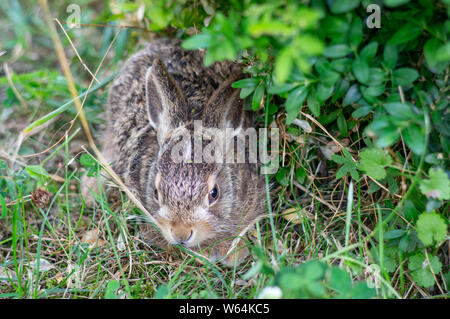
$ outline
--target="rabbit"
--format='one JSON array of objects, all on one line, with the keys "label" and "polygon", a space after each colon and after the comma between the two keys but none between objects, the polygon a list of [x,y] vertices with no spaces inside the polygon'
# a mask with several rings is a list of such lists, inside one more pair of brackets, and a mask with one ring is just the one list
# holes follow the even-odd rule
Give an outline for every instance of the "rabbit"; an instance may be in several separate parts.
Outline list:
[{"label": "rabbit", "polygon": [[[243,101],[239,96],[239,90],[231,87],[232,83],[244,77],[241,65],[231,62],[217,62],[208,67],[203,64],[204,52],[200,50],[183,50],[179,39],[154,39],[147,47],[131,56],[110,89],[107,110],[106,128],[103,137],[102,152],[128,188],[132,190],[158,223],[160,233],[149,225],[141,229],[143,235],[159,245],[180,244],[193,250],[207,252],[211,260],[221,259],[222,264],[229,265],[242,262],[250,254],[241,239],[238,245],[238,250],[223,258],[232,246],[232,242],[240,232],[266,212],[265,178],[258,172],[258,163],[226,163],[218,161],[193,161],[194,156],[191,142],[195,142],[194,129],[195,121],[201,121],[204,133],[210,128],[220,133],[210,133],[211,137],[223,137],[222,131],[229,128],[233,140],[238,133],[252,126],[252,113],[245,110]],[[83,194],[89,199],[90,189],[95,189],[92,179],[85,182]],[[175,147],[180,148],[184,161],[174,161],[172,157]],[[186,133],[189,138],[184,142],[179,141]],[[203,140],[201,146],[205,146],[212,141]],[[248,144],[245,152],[248,156]]]}]

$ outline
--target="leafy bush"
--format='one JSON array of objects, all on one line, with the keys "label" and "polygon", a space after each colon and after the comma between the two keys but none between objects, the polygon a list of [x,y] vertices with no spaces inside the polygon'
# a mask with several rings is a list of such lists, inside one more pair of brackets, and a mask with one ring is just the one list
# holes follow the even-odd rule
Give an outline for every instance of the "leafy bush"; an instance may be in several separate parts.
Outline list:
[{"label": "leafy bush", "polygon": [[[328,264],[314,260],[294,267],[287,267],[278,272],[267,284],[268,286],[260,293],[259,297],[264,298],[333,298],[341,299],[344,298],[364,299],[373,298],[376,294],[375,289],[363,281],[353,283],[350,275],[344,270],[336,266],[329,266]],[[278,287],[280,291],[278,295],[274,295],[272,287]]]},{"label": "leafy bush", "polygon": [[[206,49],[205,64],[209,65],[216,61],[238,59],[247,65],[248,78],[234,83],[234,88],[241,88],[241,98],[247,98],[253,111],[264,110],[268,116],[267,125],[281,114],[285,114],[285,123],[289,127],[295,119],[311,115],[338,139],[349,138],[358,143],[353,147],[342,148],[342,156],[335,154],[331,158],[337,165],[336,178],[350,177],[357,183],[362,181],[362,173],[371,177],[369,192],[378,195],[387,190],[392,199],[393,211],[383,216],[385,233],[383,241],[389,247],[396,247],[390,257],[394,266],[384,271],[390,272],[397,268],[399,255],[411,257],[409,267],[419,286],[430,287],[435,283],[434,278],[418,279],[416,260],[422,258],[424,249],[430,252],[433,266],[440,262],[435,255],[447,236],[449,188],[448,156],[450,148],[449,129],[448,84],[450,52],[448,12],[450,1],[427,1],[389,0],[383,1],[333,0],[327,1],[311,1],[309,5],[296,1],[231,1],[226,5],[220,1],[182,2],[152,2],[147,10],[151,30],[165,29],[170,26],[183,30],[202,25],[201,32],[187,38],[182,45],[187,49]],[[352,155],[356,149],[360,150],[357,159]],[[400,179],[404,189],[397,185]],[[392,219],[396,214],[402,217]]]}]

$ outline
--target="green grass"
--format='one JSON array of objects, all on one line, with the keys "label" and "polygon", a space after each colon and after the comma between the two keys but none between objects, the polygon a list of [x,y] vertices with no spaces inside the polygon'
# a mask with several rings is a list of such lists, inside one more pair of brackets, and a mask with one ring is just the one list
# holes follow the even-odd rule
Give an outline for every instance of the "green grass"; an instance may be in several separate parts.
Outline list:
[{"label": "green grass", "polygon": [[[365,176],[355,183],[348,175],[336,180],[337,166],[322,154],[333,147],[331,136],[316,126],[311,133],[305,133],[294,126],[286,127],[284,121],[277,121],[281,132],[281,161],[284,165],[275,176],[266,176],[269,218],[257,223],[245,238],[252,256],[241,265],[229,268],[200,259],[178,246],[167,252],[140,239],[139,225],[145,222],[145,218],[123,192],[110,192],[118,187],[110,180],[106,185],[99,181],[102,190],[93,208],[85,207],[80,190],[80,179],[88,170],[80,164],[80,158],[88,144],[78,121],[68,130],[76,114],[66,82],[59,69],[57,57],[39,7],[24,1],[5,1],[0,4],[2,30],[9,30],[0,43],[0,51],[6,50],[7,54],[0,57],[0,62],[8,64],[12,74],[10,82],[2,69],[0,76],[0,158],[0,298],[257,298],[266,286],[282,286],[287,297],[304,298],[318,297],[434,298],[446,298],[448,265],[434,275],[439,285],[425,289],[416,283],[405,259],[397,260],[388,253],[391,248],[386,233],[395,229],[395,223],[403,219],[402,206],[415,196],[416,189],[410,188],[403,193],[403,199],[396,205],[398,198],[381,189],[376,194],[370,189],[377,186]],[[89,94],[84,107],[92,133],[98,138],[104,126],[103,116],[108,84],[125,59],[149,40],[151,33],[129,28],[116,42],[97,76],[100,82]],[[67,30],[85,64],[93,70],[98,65],[115,33],[115,29],[103,27],[83,27],[77,31]],[[75,55],[63,33],[58,29],[79,92],[83,92],[89,85],[91,78]],[[82,20],[100,24],[108,19],[109,10],[97,1],[87,0],[78,2],[82,9]],[[66,7],[70,2],[50,6],[53,15],[64,20]],[[345,141],[355,150],[360,149],[361,139]],[[267,124],[270,115],[266,112],[259,113],[259,122]],[[21,141],[21,133],[28,128],[34,130]],[[420,165],[414,173],[413,183],[418,183]],[[288,209],[296,216],[288,219],[282,216]],[[11,80],[18,89],[20,99],[10,85]],[[38,190],[44,189],[50,196],[48,200]],[[437,247],[432,251],[435,255],[445,249]],[[104,173],[96,166],[97,177]],[[357,126],[356,135],[363,136]],[[376,289],[369,290],[373,282]],[[288,286],[298,281],[298,286]]]}]

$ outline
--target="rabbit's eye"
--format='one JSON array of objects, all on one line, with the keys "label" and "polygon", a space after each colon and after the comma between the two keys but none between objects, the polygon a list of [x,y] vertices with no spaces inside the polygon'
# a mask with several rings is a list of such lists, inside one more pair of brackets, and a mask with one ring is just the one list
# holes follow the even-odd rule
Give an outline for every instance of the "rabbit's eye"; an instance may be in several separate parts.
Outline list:
[{"label": "rabbit's eye", "polygon": [[208,197],[210,206],[212,204],[218,199],[219,195],[219,190],[217,185],[215,185],[211,191],[210,190]]},{"label": "rabbit's eye", "polygon": [[154,196],[156,201],[159,201],[159,196],[158,191],[155,187],[154,194]]}]

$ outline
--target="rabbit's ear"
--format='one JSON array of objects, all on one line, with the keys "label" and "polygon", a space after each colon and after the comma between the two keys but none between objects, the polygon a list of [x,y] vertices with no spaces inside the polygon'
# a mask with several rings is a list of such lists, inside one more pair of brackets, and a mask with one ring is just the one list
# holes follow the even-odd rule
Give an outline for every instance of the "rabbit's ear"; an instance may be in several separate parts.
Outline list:
[{"label": "rabbit's ear", "polygon": [[168,72],[166,67],[160,59],[155,59],[152,65],[147,69],[145,82],[147,111],[150,123],[158,133],[158,138],[164,138],[169,130],[177,127],[188,120],[189,112],[187,112],[187,104],[181,90],[172,77]]},{"label": "rabbit's ear", "polygon": [[212,127],[221,129],[228,128],[233,128],[233,136],[238,135],[244,124],[245,111],[244,102],[239,96],[239,90],[231,87],[232,83],[241,78],[241,75],[234,75],[225,81],[214,93],[210,98],[204,110],[202,119],[204,127]]}]

